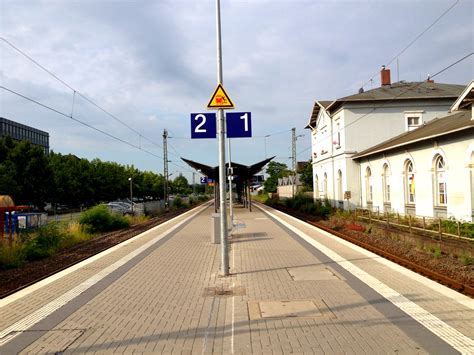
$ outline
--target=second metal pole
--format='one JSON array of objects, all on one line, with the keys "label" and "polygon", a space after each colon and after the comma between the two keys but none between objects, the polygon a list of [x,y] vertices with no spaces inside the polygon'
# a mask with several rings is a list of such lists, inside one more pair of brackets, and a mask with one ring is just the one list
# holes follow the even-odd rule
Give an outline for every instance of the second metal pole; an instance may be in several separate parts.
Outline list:
[{"label": "second metal pole", "polygon": [[228,140],[228,147],[229,165],[228,163],[229,170],[228,174],[229,176],[229,207],[230,219],[230,223],[231,229],[233,226],[233,186],[232,188],[233,180],[233,175],[231,163],[231,141],[229,137]]}]

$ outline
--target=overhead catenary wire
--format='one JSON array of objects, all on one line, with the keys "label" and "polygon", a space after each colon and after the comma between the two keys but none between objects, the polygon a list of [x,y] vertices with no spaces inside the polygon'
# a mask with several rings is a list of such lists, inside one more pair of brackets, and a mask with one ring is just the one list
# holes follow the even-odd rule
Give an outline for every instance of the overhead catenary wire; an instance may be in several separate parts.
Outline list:
[{"label": "overhead catenary wire", "polygon": [[[385,106],[404,94],[417,88],[425,82],[418,82],[415,86],[411,87],[397,95],[391,99],[390,99],[384,104],[376,108],[373,108],[368,112],[359,117],[353,121],[345,125],[338,130],[340,131],[345,129],[354,124],[375,111]],[[471,52],[458,60],[454,62],[430,76],[430,78],[434,78],[438,75],[449,69],[455,65],[463,61],[468,58],[474,54],[474,52]],[[322,138],[299,152],[298,151],[298,155],[307,151],[315,145],[320,143],[326,140],[330,136],[325,136],[327,137]]]},{"label": "overhead catenary wire", "polygon": [[42,107],[74,121],[107,136],[122,143],[156,157],[156,158],[163,159],[162,157],[155,154],[134,144],[127,141],[98,128],[79,119],[78,118],[58,110],[50,106],[44,104],[32,98],[22,94],[18,92],[1,85],[0,88],[8,92]]},{"label": "overhead catenary wire", "polygon": [[[390,60],[385,64],[385,67],[387,67],[403,54],[404,52],[416,42],[428,31],[437,23],[459,3],[459,0],[457,0],[439,16],[424,30],[418,35],[409,43],[397,54]],[[372,82],[372,81],[379,73],[377,72],[368,80],[361,86],[364,87],[368,84]]]},{"label": "overhead catenary wire", "polygon": [[147,141],[153,145],[161,149],[162,146],[148,138],[140,132],[132,127],[128,124],[116,116],[105,109],[90,98],[83,94],[40,63],[25,52],[3,37],[0,37],[0,39],[6,43],[9,46],[33,63],[54,78],[59,82],[72,91],[73,95],[73,106],[72,111],[73,113],[76,95],[79,96],[92,105],[107,115]]}]

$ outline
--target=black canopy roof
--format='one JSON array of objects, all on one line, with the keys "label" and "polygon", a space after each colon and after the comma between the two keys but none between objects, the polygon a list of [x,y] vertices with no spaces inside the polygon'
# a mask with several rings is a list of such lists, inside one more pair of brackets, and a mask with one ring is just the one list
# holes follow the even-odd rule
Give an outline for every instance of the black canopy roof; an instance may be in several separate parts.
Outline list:
[{"label": "black canopy roof", "polygon": [[[252,165],[248,166],[233,162],[230,163],[233,169],[233,175],[238,176],[241,180],[245,181],[249,179],[254,175],[261,171],[265,165],[275,158],[275,156],[264,160]],[[217,183],[219,180],[219,166],[213,167],[207,165],[183,158],[180,158],[185,162],[193,168],[200,171],[201,173],[209,178],[214,179]]]}]

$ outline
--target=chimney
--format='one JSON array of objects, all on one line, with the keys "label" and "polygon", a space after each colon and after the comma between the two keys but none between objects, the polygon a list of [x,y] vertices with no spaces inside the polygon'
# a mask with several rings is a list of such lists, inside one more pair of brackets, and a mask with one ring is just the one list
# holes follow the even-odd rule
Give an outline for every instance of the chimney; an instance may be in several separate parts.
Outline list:
[{"label": "chimney", "polygon": [[381,85],[384,86],[391,85],[390,70],[385,68],[385,67],[383,64],[381,71]]}]

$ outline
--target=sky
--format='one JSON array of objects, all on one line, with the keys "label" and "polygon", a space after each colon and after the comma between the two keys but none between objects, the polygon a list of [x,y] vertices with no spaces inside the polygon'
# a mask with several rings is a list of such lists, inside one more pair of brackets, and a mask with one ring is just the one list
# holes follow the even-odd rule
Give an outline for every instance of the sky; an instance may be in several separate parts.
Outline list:
[{"label": "sky", "polygon": [[[192,169],[181,161],[182,157],[213,166],[218,166],[218,139],[191,139],[190,113],[207,113],[206,106],[217,84],[215,0],[115,1],[111,0],[45,1],[0,0],[0,116],[49,132],[52,151],[90,159],[97,158],[163,174],[163,129],[169,131],[168,148],[169,169],[175,176],[181,173],[190,179]],[[275,155],[275,160],[291,166],[291,128],[296,127],[298,161],[310,159],[310,131],[305,129],[315,100],[331,100],[353,94],[366,82],[365,90],[380,86],[379,71],[382,64],[387,64],[450,7],[455,6],[398,57],[398,73],[395,60],[390,66],[393,80],[421,81],[474,51],[474,0],[357,1],[279,0],[221,0],[223,68],[223,83],[238,112],[252,112],[252,138],[232,139],[232,161],[249,165]],[[467,85],[474,77],[474,55],[434,78],[438,82]],[[5,87],[60,112],[52,111],[11,93]],[[16,47],[50,72],[45,71],[10,46]],[[77,119],[110,135],[104,134],[71,119]]]}]

